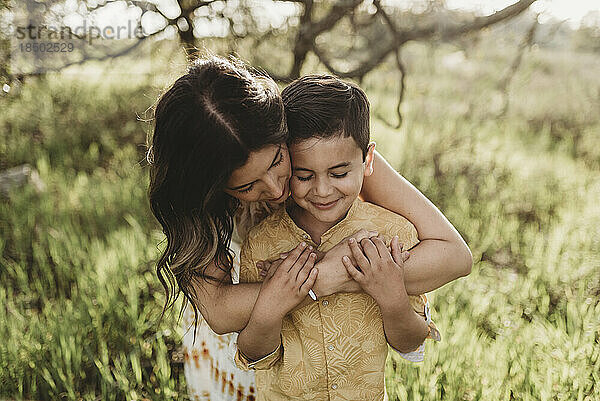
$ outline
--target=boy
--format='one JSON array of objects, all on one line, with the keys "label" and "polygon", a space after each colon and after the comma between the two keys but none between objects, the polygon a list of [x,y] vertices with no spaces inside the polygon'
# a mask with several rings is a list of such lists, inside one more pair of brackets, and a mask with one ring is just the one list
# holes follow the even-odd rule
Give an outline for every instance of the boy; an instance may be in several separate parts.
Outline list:
[{"label": "boy", "polygon": [[282,93],[288,124],[293,175],[290,182],[293,201],[252,229],[242,247],[240,282],[260,282],[255,263],[287,251],[302,240],[304,247],[291,253],[272,276],[265,280],[247,327],[239,334],[236,361],[242,369],[255,369],[259,400],[385,400],[384,369],[388,343],[399,351],[408,352],[417,348],[417,357],[421,352],[423,339],[439,335],[434,325],[421,317],[428,314],[425,297],[408,297],[403,282],[402,267],[395,263],[381,238],[362,241],[364,253],[355,241],[349,244],[359,271],[347,258],[343,261],[349,273],[366,292],[334,294],[299,308],[316,277],[314,263],[316,256],[312,251],[326,251],[358,229],[376,230],[387,237],[398,235],[408,249],[418,242],[416,229],[404,218],[377,206],[360,201],[358,197],[364,176],[372,173],[374,144],[369,144],[369,106],[365,94],[356,86],[330,76],[306,76],[290,84]]}]

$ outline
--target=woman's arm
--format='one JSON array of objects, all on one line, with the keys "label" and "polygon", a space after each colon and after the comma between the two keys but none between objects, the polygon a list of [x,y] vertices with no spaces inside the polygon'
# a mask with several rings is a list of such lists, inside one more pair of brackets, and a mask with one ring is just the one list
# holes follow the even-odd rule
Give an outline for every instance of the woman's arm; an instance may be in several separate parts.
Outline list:
[{"label": "woman's arm", "polygon": [[468,247],[458,232],[436,206],[409,182],[394,170],[379,153],[375,152],[374,169],[373,174],[364,180],[361,196],[364,200],[374,203],[396,213],[400,214],[410,221],[417,229],[420,243],[410,251],[410,258],[404,263],[404,272],[405,284],[408,294],[415,295],[420,294],[434,290],[458,278],[469,274],[472,266],[472,256]]},{"label": "woman's arm", "polygon": [[[206,275],[218,279],[206,281],[200,278],[194,279],[194,285],[198,306],[204,318],[213,331],[218,334],[224,334],[242,330],[247,324],[260,290],[261,283],[248,283],[232,284],[229,274],[216,267],[213,262],[206,268]],[[224,280],[222,284],[218,280]]]},{"label": "woman's arm", "polygon": [[[229,275],[211,263],[206,270],[206,275],[217,279],[208,281],[201,279],[194,280],[194,286],[200,310],[204,318],[213,331],[218,334],[223,334],[240,331],[247,326],[260,291],[262,283],[246,283],[232,284]],[[317,276],[316,282],[310,286],[317,291],[317,287],[323,289],[318,292],[319,296],[329,295],[342,290],[338,287],[347,285],[348,281],[352,281],[345,270],[332,269],[325,274]],[[304,305],[313,301],[309,297],[305,297]],[[359,239],[365,237],[356,235]],[[299,246],[294,249],[300,249],[303,247]]]}]

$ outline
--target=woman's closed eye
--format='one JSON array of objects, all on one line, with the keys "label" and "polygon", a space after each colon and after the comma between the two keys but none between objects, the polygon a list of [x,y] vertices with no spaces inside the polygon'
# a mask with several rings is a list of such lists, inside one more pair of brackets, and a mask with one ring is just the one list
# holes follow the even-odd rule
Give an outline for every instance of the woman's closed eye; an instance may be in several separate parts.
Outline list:
[{"label": "woman's closed eye", "polygon": [[[278,166],[282,163],[284,159],[284,155],[280,146],[279,152],[278,150],[279,155],[276,161],[272,163],[272,165],[268,168],[270,169]],[[251,191],[254,187],[254,183],[252,183],[245,187],[236,191],[239,193],[247,193]]]},{"label": "woman's closed eye", "polygon": [[247,187],[243,189],[239,189],[238,192],[241,193],[247,193],[251,191],[253,189],[254,185],[255,184],[252,184]]},{"label": "woman's closed eye", "polygon": [[284,158],[283,151],[282,153],[280,149],[279,153],[279,157],[277,161],[272,164],[271,168],[274,167],[278,166],[283,162]]}]

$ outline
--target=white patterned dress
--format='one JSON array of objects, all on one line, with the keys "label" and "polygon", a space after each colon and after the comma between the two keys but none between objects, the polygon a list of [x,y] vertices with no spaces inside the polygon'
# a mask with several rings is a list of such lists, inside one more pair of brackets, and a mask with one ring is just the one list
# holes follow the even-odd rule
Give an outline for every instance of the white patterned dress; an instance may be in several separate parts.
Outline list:
[{"label": "white patterned dress", "polygon": [[[192,308],[188,306],[184,312],[182,321],[184,333],[183,339],[184,369],[187,385],[189,398],[193,401],[254,401],[256,397],[256,390],[254,372],[244,371],[235,366],[234,358],[236,351],[237,333],[218,335],[212,330],[203,318],[199,316],[195,342],[193,329],[194,325],[194,313]],[[239,258],[241,244],[249,229],[273,211],[274,207],[262,202],[242,203],[235,220],[236,226],[230,247],[235,255],[232,277],[232,281],[237,284],[239,280]]]}]

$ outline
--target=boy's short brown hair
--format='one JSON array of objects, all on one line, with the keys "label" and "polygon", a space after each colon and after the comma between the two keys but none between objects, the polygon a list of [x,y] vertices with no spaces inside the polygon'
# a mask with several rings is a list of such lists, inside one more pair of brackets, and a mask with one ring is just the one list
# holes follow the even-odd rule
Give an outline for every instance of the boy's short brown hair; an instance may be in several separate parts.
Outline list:
[{"label": "boy's short brown hair", "polygon": [[296,141],[317,137],[324,138],[340,135],[344,137],[352,137],[363,153],[363,158],[366,156],[370,139],[369,110],[370,106],[366,94],[355,84],[344,81],[332,75],[307,75],[295,80],[282,91],[282,96],[287,120],[290,144]]}]

